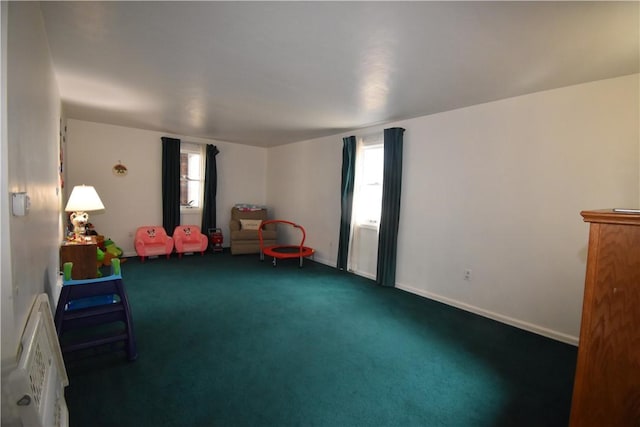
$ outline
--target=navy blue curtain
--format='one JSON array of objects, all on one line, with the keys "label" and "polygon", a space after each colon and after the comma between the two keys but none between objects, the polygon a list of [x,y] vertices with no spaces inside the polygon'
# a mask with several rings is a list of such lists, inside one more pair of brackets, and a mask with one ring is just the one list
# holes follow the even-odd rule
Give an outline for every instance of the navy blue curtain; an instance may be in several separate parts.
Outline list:
[{"label": "navy blue curtain", "polygon": [[180,223],[180,140],[167,137],[162,137],[162,193],[163,215],[163,226],[168,235],[172,236],[174,230]]},{"label": "navy blue curtain", "polygon": [[355,173],[356,141],[355,135],[343,138],[342,169],[341,192],[341,215],[339,239],[337,262],[337,268],[341,270],[346,270],[348,262],[348,252],[351,223],[354,187]]},{"label": "navy blue curtain", "polygon": [[219,152],[216,146],[208,144],[206,147],[205,162],[204,198],[203,203],[203,210],[201,227],[202,233],[207,234],[209,228],[216,228],[217,220],[216,216],[217,172],[216,156]]},{"label": "navy blue curtain", "polygon": [[402,172],[403,137],[404,129],[399,128],[384,129],[384,158],[382,204],[378,244],[378,254],[376,282],[382,286],[395,287],[397,247],[397,237],[399,226]]}]

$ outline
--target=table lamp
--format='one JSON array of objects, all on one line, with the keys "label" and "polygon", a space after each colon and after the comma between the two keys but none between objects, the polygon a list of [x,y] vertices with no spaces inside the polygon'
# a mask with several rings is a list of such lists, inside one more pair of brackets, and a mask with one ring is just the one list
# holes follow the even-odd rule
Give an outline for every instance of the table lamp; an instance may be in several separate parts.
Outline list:
[{"label": "table lamp", "polygon": [[98,194],[93,186],[79,185],[73,188],[65,209],[66,212],[71,212],[70,219],[74,226],[74,230],[75,238],[79,240],[85,237],[86,230],[86,225],[88,222],[89,216],[87,212],[94,211],[104,210],[105,208]]}]

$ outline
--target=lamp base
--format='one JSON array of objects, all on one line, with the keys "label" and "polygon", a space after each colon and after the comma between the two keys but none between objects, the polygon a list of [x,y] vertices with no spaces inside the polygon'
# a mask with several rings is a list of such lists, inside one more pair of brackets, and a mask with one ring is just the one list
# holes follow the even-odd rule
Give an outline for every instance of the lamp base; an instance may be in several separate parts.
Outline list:
[{"label": "lamp base", "polygon": [[70,218],[71,222],[74,227],[74,240],[79,241],[84,241],[86,232],[86,225],[88,222],[89,217],[88,213],[82,211],[79,211],[71,213]]}]

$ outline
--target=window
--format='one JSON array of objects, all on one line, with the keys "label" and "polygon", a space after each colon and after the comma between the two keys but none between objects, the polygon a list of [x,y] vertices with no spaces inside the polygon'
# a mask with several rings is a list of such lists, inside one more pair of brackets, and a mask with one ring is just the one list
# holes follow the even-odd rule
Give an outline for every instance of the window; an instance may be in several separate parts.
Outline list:
[{"label": "window", "polygon": [[354,193],[354,219],[356,225],[373,227],[377,229],[379,226],[381,211],[384,151],[382,139],[382,135],[365,138],[361,141],[357,157],[358,161],[356,168],[356,183]]},{"label": "window", "polygon": [[180,201],[181,209],[200,209],[202,205],[204,183],[203,170],[203,157],[202,146],[197,144],[181,143],[180,166]]},{"label": "window", "polygon": [[384,160],[384,146],[383,133],[363,137],[358,143],[356,156],[355,177],[353,200],[352,222],[348,262],[347,268],[357,274],[374,279],[376,275],[378,244],[378,234],[381,214]]}]

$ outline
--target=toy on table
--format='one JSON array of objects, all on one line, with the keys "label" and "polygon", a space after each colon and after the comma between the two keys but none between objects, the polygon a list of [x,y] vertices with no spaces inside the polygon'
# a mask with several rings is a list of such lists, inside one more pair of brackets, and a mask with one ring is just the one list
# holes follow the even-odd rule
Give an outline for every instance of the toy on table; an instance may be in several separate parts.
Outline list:
[{"label": "toy on table", "polygon": [[71,240],[81,241],[84,238],[86,230],[86,226],[88,222],[88,214],[84,212],[72,212],[69,218],[71,223],[73,226],[73,236]]}]

